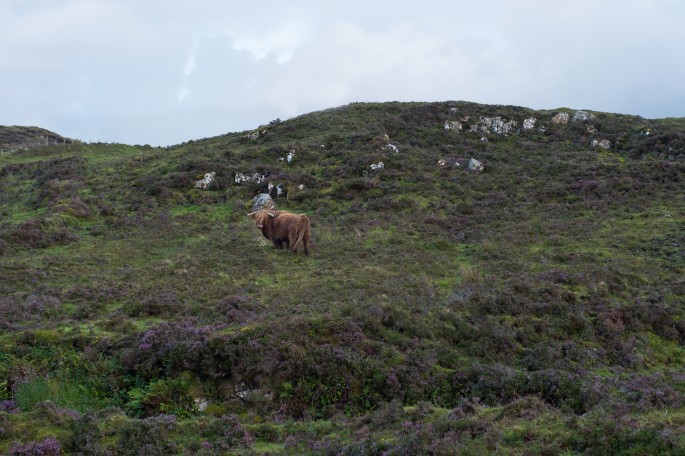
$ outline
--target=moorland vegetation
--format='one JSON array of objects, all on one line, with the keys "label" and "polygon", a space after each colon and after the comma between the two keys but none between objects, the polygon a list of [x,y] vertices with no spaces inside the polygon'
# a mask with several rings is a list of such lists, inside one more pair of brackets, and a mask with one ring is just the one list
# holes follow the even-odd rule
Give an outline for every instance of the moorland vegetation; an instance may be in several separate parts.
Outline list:
[{"label": "moorland vegetation", "polygon": [[[685,119],[652,119],[597,112],[577,116],[575,110],[536,111],[519,107],[448,103],[358,103],[271,123],[256,130],[191,141],[168,148],[116,144],[64,142],[0,155],[0,450],[9,454],[325,454],[674,454],[685,450]],[[285,190],[276,207],[309,216],[313,243],[309,257],[272,248],[246,215],[253,199],[271,183]],[[217,174],[209,189],[197,188],[195,182],[211,171]],[[21,128],[0,127],[7,138],[20,137]],[[481,172],[465,169],[471,157],[485,166]],[[567,122],[552,122],[558,113],[569,113]],[[261,177],[236,183],[235,174]]]}]

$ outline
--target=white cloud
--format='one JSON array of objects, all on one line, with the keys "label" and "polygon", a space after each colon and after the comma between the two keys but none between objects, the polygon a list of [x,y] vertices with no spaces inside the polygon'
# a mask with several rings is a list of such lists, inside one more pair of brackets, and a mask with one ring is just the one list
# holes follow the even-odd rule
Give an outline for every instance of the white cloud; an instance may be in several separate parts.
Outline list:
[{"label": "white cloud", "polygon": [[283,64],[289,61],[292,57],[294,52],[306,42],[311,39],[311,34],[304,25],[293,23],[284,23],[262,35],[249,34],[241,36],[235,36],[233,48],[239,51],[247,50],[258,60],[262,60],[271,54],[275,55],[278,63]]}]

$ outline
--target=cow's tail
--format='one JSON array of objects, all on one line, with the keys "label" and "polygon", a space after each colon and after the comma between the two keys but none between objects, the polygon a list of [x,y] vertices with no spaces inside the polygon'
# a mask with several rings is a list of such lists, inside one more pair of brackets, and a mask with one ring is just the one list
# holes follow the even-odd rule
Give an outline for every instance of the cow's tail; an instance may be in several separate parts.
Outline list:
[{"label": "cow's tail", "polygon": [[310,227],[310,222],[308,218],[304,214],[302,217],[302,223],[298,230],[296,239],[291,248],[294,253],[297,249],[299,245],[302,241],[305,254],[308,255],[309,253]]}]

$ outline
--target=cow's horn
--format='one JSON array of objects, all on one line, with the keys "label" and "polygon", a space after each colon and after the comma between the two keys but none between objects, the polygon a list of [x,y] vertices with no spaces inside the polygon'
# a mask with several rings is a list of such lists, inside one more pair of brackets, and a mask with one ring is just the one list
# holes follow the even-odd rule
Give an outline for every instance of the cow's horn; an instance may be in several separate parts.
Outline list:
[{"label": "cow's horn", "polygon": [[256,212],[257,211],[249,213],[246,215],[249,217],[253,216]]},{"label": "cow's horn", "polygon": [[273,218],[274,216],[275,218],[276,214],[271,212],[268,212],[268,215]]}]

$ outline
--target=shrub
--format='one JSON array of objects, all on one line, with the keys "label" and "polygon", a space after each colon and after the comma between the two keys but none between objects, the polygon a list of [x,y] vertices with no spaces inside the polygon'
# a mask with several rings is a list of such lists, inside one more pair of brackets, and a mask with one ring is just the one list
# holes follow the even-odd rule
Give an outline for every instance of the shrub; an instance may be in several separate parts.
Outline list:
[{"label": "shrub", "polygon": [[8,453],[9,456],[57,456],[61,455],[61,446],[55,437],[49,437],[41,441],[34,441],[23,444],[15,442],[10,446]]}]

